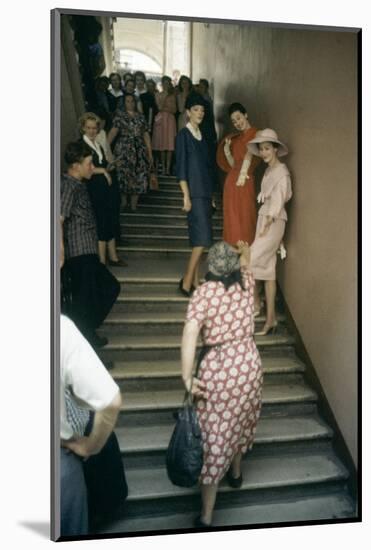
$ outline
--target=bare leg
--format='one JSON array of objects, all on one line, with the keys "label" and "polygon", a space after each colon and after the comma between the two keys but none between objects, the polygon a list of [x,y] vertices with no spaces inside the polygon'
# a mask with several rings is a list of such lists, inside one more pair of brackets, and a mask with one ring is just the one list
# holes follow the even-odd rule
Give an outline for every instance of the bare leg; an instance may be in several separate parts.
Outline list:
[{"label": "bare leg", "polygon": [[165,163],[166,153],[165,151],[161,151],[161,158],[162,170],[162,174],[165,174],[166,172],[166,168]]},{"label": "bare leg", "polygon": [[193,281],[192,283],[195,288],[197,288],[199,285],[199,268],[201,261],[201,256],[200,259],[195,268],[193,277]]},{"label": "bare leg", "polygon": [[259,311],[261,307],[261,302],[259,292],[259,286],[258,281],[255,281],[254,292],[254,306],[255,312]]},{"label": "bare leg", "polygon": [[127,194],[125,193],[123,193],[122,196],[121,204],[123,208],[126,208],[128,200],[127,199]]},{"label": "bare leg", "polygon": [[201,485],[202,508],[201,515],[201,520],[207,524],[211,524],[213,512],[215,504],[218,487],[218,485]]},{"label": "bare leg", "polygon": [[159,155],[158,151],[154,150],[153,151],[153,152],[155,168],[156,173],[158,173],[159,159]]},{"label": "bare leg", "polygon": [[194,247],[193,249],[188,263],[186,272],[183,278],[183,288],[188,291],[189,291],[194,280],[194,276],[195,272],[198,267],[203,251],[203,247]]},{"label": "bare leg", "polygon": [[137,209],[138,198],[139,198],[137,194],[132,194],[130,198],[131,204],[131,210],[134,211]]},{"label": "bare leg", "polygon": [[107,243],[108,247],[108,255],[109,259],[115,262],[119,260],[119,259],[117,255],[115,239],[112,239]]},{"label": "bare leg", "polygon": [[273,326],[276,322],[275,306],[276,290],[276,280],[271,280],[269,281],[265,281],[265,286],[266,304],[267,310],[266,321],[266,325]]},{"label": "bare leg", "polygon": [[98,241],[98,252],[99,258],[101,263],[105,265],[106,263],[106,244],[108,244],[104,241]]},{"label": "bare leg", "polygon": [[170,175],[171,166],[172,156],[172,151],[167,151],[166,156],[166,174]]},{"label": "bare leg", "polygon": [[243,453],[239,452],[234,457],[231,464],[231,468],[232,476],[236,478],[239,478],[241,474],[241,466],[242,454]]}]

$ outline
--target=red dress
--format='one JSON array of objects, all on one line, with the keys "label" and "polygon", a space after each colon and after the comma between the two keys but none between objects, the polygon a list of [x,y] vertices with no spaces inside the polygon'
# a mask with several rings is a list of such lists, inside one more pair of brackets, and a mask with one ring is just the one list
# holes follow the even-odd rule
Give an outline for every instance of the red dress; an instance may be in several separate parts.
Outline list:
[{"label": "red dress", "polygon": [[[238,240],[248,241],[249,245],[254,241],[257,221],[256,196],[253,172],[257,164],[261,161],[254,156],[251,162],[248,173],[249,178],[246,182],[244,186],[237,186],[236,183],[238,179],[243,160],[247,150],[246,146],[248,142],[254,138],[257,131],[257,128],[251,128],[244,133],[228,135],[219,143],[217,151],[217,163],[220,168],[227,173],[223,193],[223,240],[234,246]],[[234,166],[231,168],[224,154],[224,145],[227,138],[231,138],[231,151],[234,161]]]},{"label": "red dress", "polygon": [[228,469],[234,456],[239,452],[243,453],[252,448],[258,419],[260,415],[263,377],[260,356],[253,337],[254,327],[254,300],[253,296],[254,282],[253,276],[244,266],[241,270],[246,291],[236,282],[227,291],[221,282],[209,281],[201,285],[193,294],[188,306],[187,321],[195,320],[202,329],[202,336],[205,345],[216,346],[209,351],[200,364],[198,376],[206,385],[206,398],[198,400],[196,406],[202,434],[204,453],[204,463],[200,478],[202,484],[216,484],[221,480]]}]

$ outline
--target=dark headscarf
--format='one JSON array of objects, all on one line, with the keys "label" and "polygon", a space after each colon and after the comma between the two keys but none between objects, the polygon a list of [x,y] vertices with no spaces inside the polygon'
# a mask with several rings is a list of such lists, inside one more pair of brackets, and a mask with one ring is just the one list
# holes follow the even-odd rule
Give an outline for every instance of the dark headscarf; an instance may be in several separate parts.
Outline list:
[{"label": "dark headscarf", "polygon": [[206,281],[217,281],[222,282],[226,290],[231,286],[237,282],[244,289],[240,267],[240,258],[238,252],[230,245],[224,241],[220,241],[211,247],[208,254],[208,264],[209,270],[205,277]]}]

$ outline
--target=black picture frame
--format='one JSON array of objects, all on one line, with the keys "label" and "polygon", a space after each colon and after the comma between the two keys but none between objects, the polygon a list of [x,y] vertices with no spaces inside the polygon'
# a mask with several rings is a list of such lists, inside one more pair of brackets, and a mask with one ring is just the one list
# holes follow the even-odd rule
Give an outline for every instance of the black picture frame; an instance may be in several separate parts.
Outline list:
[{"label": "black picture frame", "polygon": [[[255,27],[314,31],[353,33],[357,41],[357,59],[353,60],[358,73],[358,113],[358,133],[360,137],[361,121],[361,61],[362,57],[361,40],[361,29],[345,27],[327,27],[323,25],[302,25],[249,21],[177,16],[89,10],[56,9],[51,11],[51,44],[52,48],[51,63],[51,157],[52,161],[51,188],[51,278],[52,285],[51,304],[51,360],[52,364],[51,375],[51,394],[52,398],[51,415],[51,520],[53,540],[61,540],[58,527],[60,510],[59,509],[59,419],[60,401],[58,379],[59,381],[59,363],[60,349],[59,345],[60,287],[59,258],[60,227],[59,222],[59,184],[62,165],[61,158],[61,60],[61,17],[65,15],[80,15],[153,19],[201,22],[207,25],[219,24],[234,25],[247,25]],[[362,472],[360,465],[352,465],[352,458],[344,441],[341,437],[338,442],[338,448],[342,451],[345,461],[352,472],[354,489],[357,494],[358,511],[354,518],[333,519],[299,522],[294,521],[236,526],[214,527],[215,531],[225,531],[241,529],[256,529],[270,527],[283,527],[301,525],[317,525],[322,524],[356,522],[362,521],[362,492],[361,488]],[[182,534],[189,533],[189,530],[177,529],[163,531],[139,531],[132,533],[106,533],[77,537],[70,540],[77,540],[157,535],[178,533]],[[358,391],[358,433],[361,434],[361,393]],[[361,173],[359,157],[358,162],[358,201],[361,201],[361,189],[360,185]],[[320,384],[313,367],[311,371],[311,381],[313,385]],[[332,413],[331,408],[323,395],[326,414],[329,418]],[[304,343],[301,341],[303,357],[310,362],[310,358],[307,354]],[[358,367],[358,390],[361,385],[361,371]],[[360,440],[358,450],[361,455],[362,445]],[[359,215],[358,220],[359,229],[361,223]],[[360,145],[357,152],[360,158]],[[300,333],[296,336],[300,340]]]}]

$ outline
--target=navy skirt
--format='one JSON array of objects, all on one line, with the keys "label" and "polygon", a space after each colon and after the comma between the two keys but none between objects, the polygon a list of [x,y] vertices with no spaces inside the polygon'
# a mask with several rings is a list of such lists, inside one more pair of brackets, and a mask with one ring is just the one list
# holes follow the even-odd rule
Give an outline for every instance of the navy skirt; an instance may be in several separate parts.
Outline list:
[{"label": "navy skirt", "polygon": [[192,209],[187,215],[190,246],[192,247],[199,247],[197,246],[208,247],[212,245],[212,203],[211,198],[191,198],[192,204]]}]

